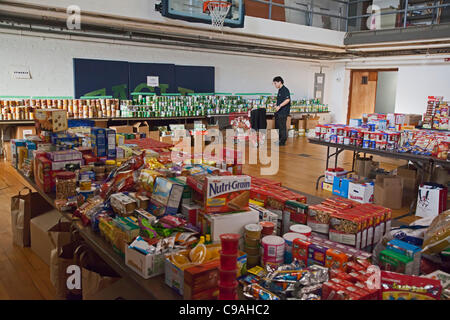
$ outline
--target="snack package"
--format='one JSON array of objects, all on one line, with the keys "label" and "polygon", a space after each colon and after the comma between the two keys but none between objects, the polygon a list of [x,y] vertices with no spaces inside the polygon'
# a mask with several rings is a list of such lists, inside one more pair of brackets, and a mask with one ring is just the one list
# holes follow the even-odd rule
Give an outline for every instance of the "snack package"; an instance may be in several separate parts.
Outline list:
[{"label": "snack package", "polygon": [[437,254],[449,247],[450,247],[450,210],[447,210],[439,215],[434,219],[425,233],[423,245],[422,253],[429,254]]},{"label": "snack package", "polygon": [[381,283],[380,300],[439,300],[441,295],[442,287],[440,281],[423,277],[404,275],[392,272],[382,271],[381,274]]},{"label": "snack package", "polygon": [[248,211],[249,205],[248,206],[250,196],[251,178],[248,176],[207,176],[205,179],[203,193],[204,191],[204,207],[206,213],[221,213],[241,211]]}]

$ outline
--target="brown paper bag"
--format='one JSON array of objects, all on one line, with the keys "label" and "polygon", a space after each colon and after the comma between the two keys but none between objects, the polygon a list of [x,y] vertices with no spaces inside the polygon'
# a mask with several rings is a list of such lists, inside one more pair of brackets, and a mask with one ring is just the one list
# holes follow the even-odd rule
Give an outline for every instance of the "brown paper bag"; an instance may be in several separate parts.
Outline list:
[{"label": "brown paper bag", "polygon": [[19,246],[24,247],[30,246],[31,243],[30,238],[30,221],[32,218],[37,216],[52,209],[52,206],[37,192],[33,192],[29,187],[25,187],[19,191],[18,195],[11,197],[11,222],[13,238],[13,243]]},{"label": "brown paper bag", "polygon": [[86,250],[80,254],[79,263],[82,268],[82,294],[83,300],[95,300],[97,293],[106,288],[120,279],[116,272],[109,267],[106,263],[91,250]]}]

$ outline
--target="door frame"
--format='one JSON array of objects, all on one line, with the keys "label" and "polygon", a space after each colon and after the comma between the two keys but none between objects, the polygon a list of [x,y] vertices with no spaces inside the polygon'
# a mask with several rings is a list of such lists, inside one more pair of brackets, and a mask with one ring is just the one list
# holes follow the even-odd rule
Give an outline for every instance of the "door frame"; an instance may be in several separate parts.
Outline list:
[{"label": "door frame", "polygon": [[[347,120],[346,124],[349,125],[352,98],[353,82],[353,73],[356,72],[398,72],[400,68],[382,68],[364,69],[366,68],[360,69],[356,68],[354,69],[350,69],[350,83],[348,100],[347,111]],[[378,83],[378,76],[377,78],[377,85]]]}]

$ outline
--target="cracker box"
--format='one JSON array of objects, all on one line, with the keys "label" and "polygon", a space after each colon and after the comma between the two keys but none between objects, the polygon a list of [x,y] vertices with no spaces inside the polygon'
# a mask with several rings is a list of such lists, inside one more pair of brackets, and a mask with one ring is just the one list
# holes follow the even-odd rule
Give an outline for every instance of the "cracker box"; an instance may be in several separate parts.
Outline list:
[{"label": "cracker box", "polygon": [[165,178],[157,177],[155,180],[153,191],[151,199],[154,204],[159,204],[165,207],[165,214],[177,214],[178,210],[183,193],[184,187],[181,185],[175,182]]},{"label": "cracker box", "polygon": [[58,109],[35,109],[35,120],[38,133],[42,130],[56,132],[63,131],[68,129],[68,124],[67,111]]},{"label": "cracker box", "polygon": [[440,300],[442,289],[441,281],[423,277],[406,275],[387,271],[381,271],[381,283],[380,300]]},{"label": "cracker box", "polygon": [[251,185],[251,178],[248,176],[242,175],[244,176],[208,176],[205,178],[204,189],[204,208],[206,213],[223,213],[230,212],[247,211],[249,207],[249,201]]}]

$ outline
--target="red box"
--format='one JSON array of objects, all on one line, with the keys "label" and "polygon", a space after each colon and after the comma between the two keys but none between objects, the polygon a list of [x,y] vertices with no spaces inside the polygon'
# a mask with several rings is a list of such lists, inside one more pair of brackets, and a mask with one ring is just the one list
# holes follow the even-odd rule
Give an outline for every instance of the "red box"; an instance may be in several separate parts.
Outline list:
[{"label": "red box", "polygon": [[381,271],[381,281],[380,300],[400,300],[398,299],[407,300],[440,300],[442,289],[441,282],[438,280],[416,276],[405,275],[387,271]]},{"label": "red box", "polygon": [[40,189],[46,193],[51,193],[52,182],[52,178],[51,171],[52,162],[43,155],[38,155],[40,156],[35,157],[34,164],[34,176],[35,182]]},{"label": "red box", "polygon": [[292,252],[293,258],[298,259],[296,260],[302,261],[307,265],[309,247],[312,243],[308,241],[298,238],[293,240]]}]

